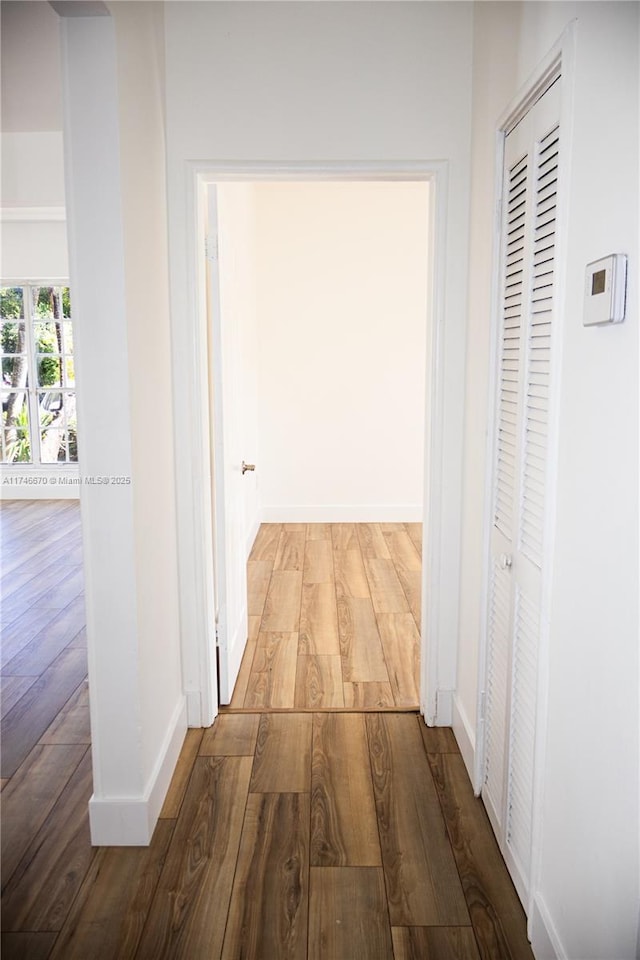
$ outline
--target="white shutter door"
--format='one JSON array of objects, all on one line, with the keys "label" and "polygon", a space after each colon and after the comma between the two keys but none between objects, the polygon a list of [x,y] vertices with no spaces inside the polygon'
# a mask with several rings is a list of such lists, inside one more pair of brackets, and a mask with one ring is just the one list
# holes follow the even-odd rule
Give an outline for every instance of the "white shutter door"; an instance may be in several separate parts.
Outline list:
[{"label": "white shutter door", "polygon": [[484,800],[519,895],[526,907],[530,873],[537,700],[538,653],[541,624],[541,590],[544,543],[555,281],[555,254],[559,153],[559,84],[555,84],[506,138],[503,195],[503,291],[499,345],[490,584],[488,598]]}]

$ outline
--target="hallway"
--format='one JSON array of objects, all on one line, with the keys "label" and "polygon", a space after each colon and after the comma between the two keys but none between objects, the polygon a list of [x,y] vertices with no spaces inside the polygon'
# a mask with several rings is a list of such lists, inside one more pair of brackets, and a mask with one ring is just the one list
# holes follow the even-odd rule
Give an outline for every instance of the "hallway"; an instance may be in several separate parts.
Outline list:
[{"label": "hallway", "polygon": [[[9,738],[25,747],[14,773],[3,785],[2,955],[9,960],[157,960],[237,958],[336,960],[531,960],[524,914],[501,857],[481,801],[475,798],[451,729],[429,729],[409,706],[382,709],[242,707],[222,712],[211,729],[189,729],[150,847],[90,847],[87,804],[92,792],[85,689],[65,688],[45,683],[47,710],[58,696],[58,714],[40,731],[42,707],[25,692],[10,712]],[[349,664],[369,661],[354,657],[367,635],[349,627],[347,612],[370,603],[375,614],[364,622],[384,623],[384,617],[412,617],[412,612],[384,612],[395,575],[413,612],[410,571],[410,543],[418,557],[419,530],[412,525],[262,526],[249,563],[272,568],[268,583],[254,571],[253,617],[254,647],[243,671],[247,684],[243,699],[282,689],[273,660],[260,670],[268,645],[259,638],[288,630],[264,630],[287,604],[277,593],[279,571],[301,585],[296,603],[329,591],[335,582],[339,653],[322,653],[329,638],[320,602],[290,632],[305,638],[298,659],[334,657],[342,661],[344,691],[359,684],[363,700],[385,682],[395,698],[401,690],[400,673],[391,666],[387,682],[349,673]],[[74,540],[69,562],[77,564],[78,504],[46,501],[27,505],[2,504],[7,589],[14,571],[15,614],[2,637],[6,653],[20,645],[22,658],[55,648],[57,633],[44,628],[33,640],[33,601],[51,616],[67,602],[70,582],[82,587],[75,567],[70,576],[45,580],[28,564],[33,552],[60,551],[62,529]],[[381,644],[387,666],[394,664],[383,628],[367,634]],[[331,545],[335,579],[319,578]],[[371,597],[357,595],[363,592],[363,570]]]},{"label": "hallway", "polygon": [[337,708],[376,709],[419,708],[421,569],[421,524],[377,523],[303,524],[262,524],[247,564],[249,627],[249,640],[230,707],[235,708]]}]

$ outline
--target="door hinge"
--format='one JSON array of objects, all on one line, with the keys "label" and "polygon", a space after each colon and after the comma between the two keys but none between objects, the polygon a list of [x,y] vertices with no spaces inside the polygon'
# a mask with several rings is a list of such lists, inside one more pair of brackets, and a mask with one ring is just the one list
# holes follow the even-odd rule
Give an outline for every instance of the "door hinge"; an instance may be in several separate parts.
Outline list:
[{"label": "door hinge", "polygon": [[218,261],[218,236],[209,236],[205,238],[205,258],[210,261]]}]

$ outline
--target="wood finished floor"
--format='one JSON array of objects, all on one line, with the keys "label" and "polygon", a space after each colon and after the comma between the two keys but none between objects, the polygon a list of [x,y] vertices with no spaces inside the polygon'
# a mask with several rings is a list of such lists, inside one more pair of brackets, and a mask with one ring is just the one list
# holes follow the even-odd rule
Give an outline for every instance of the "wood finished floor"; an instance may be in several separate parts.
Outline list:
[{"label": "wood finished floor", "polygon": [[415,712],[247,712],[223,713],[209,730],[189,730],[152,842],[148,848],[91,848],[89,838],[87,803],[92,791],[86,682],[74,651],[84,651],[84,623],[73,633],[82,609],[78,587],[79,525],[77,503],[2,504],[3,664],[10,666],[3,687],[9,761],[2,787],[2,955],[5,960],[153,960],[238,958],[334,960],[532,960],[522,911],[480,801],[475,799],[451,730],[426,728]]},{"label": "wood finished floor", "polygon": [[249,639],[230,706],[234,709],[417,709],[419,705],[421,572],[421,523],[390,523],[262,524],[248,562]]}]

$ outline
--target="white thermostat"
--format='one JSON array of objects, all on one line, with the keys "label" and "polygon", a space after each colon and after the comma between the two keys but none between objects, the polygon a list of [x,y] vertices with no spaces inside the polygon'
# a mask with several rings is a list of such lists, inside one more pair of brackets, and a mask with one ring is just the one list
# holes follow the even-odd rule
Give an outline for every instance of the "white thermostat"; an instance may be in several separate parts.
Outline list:
[{"label": "white thermostat", "polygon": [[588,326],[622,322],[625,315],[627,260],[626,254],[613,254],[588,264],[586,269],[585,290],[584,325]]}]

